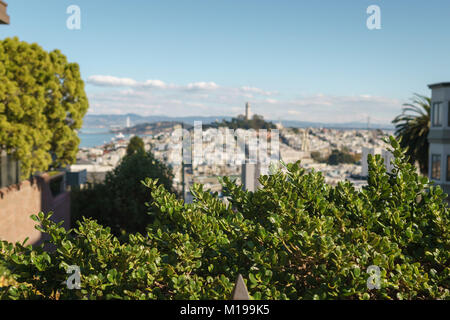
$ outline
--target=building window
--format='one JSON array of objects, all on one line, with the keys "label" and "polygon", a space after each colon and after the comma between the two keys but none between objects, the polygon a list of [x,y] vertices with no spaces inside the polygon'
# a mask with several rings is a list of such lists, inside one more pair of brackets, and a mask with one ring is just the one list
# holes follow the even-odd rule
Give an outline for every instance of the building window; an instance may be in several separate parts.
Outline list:
[{"label": "building window", "polygon": [[0,188],[7,187],[16,184],[20,183],[20,166],[19,161],[15,160],[13,156],[0,151]]},{"label": "building window", "polygon": [[441,102],[437,102],[433,104],[433,108],[432,112],[433,116],[432,122],[433,126],[441,126],[442,124],[442,104]]},{"label": "building window", "polygon": [[433,179],[440,180],[441,166],[441,156],[439,155],[433,154],[432,157],[432,167],[431,178]]},{"label": "building window", "polygon": [[448,124],[447,124],[450,128],[450,102],[448,102],[447,112],[448,116]]},{"label": "building window", "polygon": [[449,181],[450,181],[450,156],[447,156],[447,167],[446,180]]}]

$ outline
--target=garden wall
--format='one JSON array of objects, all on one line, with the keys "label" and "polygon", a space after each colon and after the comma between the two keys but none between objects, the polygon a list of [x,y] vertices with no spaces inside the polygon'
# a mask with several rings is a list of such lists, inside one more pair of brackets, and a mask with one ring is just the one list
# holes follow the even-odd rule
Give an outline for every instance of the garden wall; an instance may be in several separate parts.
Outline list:
[{"label": "garden wall", "polygon": [[[52,220],[57,221],[65,220],[63,226],[68,229],[70,226],[70,196],[69,192],[65,191],[64,180],[64,172],[53,176],[44,174],[11,186],[0,189],[0,240],[6,240],[10,242],[22,241],[27,237],[29,237],[27,244],[39,244],[43,240],[41,232],[34,228],[36,222],[29,217],[33,214],[37,214],[41,211],[46,212],[53,211]],[[55,188],[55,180],[57,184]],[[59,183],[60,179],[63,182]]]}]

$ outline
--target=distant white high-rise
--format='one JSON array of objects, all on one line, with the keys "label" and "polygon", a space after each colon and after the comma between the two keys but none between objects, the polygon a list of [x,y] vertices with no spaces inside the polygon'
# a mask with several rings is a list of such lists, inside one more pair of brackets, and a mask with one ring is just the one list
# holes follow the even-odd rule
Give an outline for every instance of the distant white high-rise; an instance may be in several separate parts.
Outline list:
[{"label": "distant white high-rise", "polygon": [[131,127],[131,123],[129,115],[126,119],[126,126],[127,128]]},{"label": "distant white high-rise", "polygon": [[261,166],[259,163],[253,164],[247,163],[243,163],[241,169],[241,181],[244,188],[244,190],[255,192],[260,186],[259,181],[259,177],[261,174]]},{"label": "distant white high-rise", "polygon": [[250,105],[247,101],[245,111],[245,119],[248,120],[249,120],[251,116]]},{"label": "distant white high-rise", "polygon": [[362,151],[361,164],[362,168],[361,169],[361,175],[365,177],[368,176],[368,165],[367,161],[368,159],[368,155],[371,154],[373,155],[382,151],[380,150],[376,150],[373,148],[362,147]]},{"label": "distant white high-rise", "polygon": [[309,134],[309,130],[307,129],[305,129],[302,134],[301,141],[301,151],[309,151],[310,147]]},{"label": "distant white high-rise", "polygon": [[384,162],[387,172],[391,173],[393,169],[393,166],[392,161],[394,157],[390,151],[380,148],[371,148],[363,147],[362,149],[361,166],[361,175],[365,177],[368,176],[368,169],[369,171],[367,160],[368,160],[368,156],[369,154],[373,155],[380,154]]}]

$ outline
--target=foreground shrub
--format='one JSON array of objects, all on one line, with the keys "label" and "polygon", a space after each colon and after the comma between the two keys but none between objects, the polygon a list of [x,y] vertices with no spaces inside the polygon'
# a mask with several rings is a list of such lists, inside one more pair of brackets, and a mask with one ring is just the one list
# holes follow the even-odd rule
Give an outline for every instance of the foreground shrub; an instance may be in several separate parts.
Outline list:
[{"label": "foreground shrub", "polygon": [[[223,179],[224,193],[228,198],[228,205],[199,185],[193,187],[194,203],[186,205],[153,179],[146,179],[145,184],[149,189],[153,202],[148,209],[154,220],[147,227],[147,233],[130,235],[127,242],[121,243],[105,228],[88,219],[79,222],[78,228],[69,232],[49,221],[47,216],[42,213],[35,218],[42,226],[43,231],[50,234],[55,251],[49,253],[40,248],[33,249],[19,244],[14,245],[3,242],[0,257],[17,283],[0,289],[1,298],[35,298],[94,299],[116,298],[131,299],[229,299],[237,273],[244,274],[251,297],[257,299],[449,299],[449,216],[444,194],[441,189],[430,184],[427,178],[418,176],[415,170],[407,161],[397,142],[392,138],[392,151],[395,157],[393,173],[387,173],[380,156],[369,157],[368,185],[359,191],[350,182],[343,182],[334,187],[325,184],[321,173],[313,172],[308,173],[297,164],[288,164],[284,170],[270,176],[261,177],[262,188],[255,192],[246,192],[228,178]],[[68,290],[64,283],[67,278],[66,270],[69,265],[79,265],[81,272],[81,290]],[[370,275],[366,271],[371,264],[380,268],[380,288],[369,290],[367,284]]]}]

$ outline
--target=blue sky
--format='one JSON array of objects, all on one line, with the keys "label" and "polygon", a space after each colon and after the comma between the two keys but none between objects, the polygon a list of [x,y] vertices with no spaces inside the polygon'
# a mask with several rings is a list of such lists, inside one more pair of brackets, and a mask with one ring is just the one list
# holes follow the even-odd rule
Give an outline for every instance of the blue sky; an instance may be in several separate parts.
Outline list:
[{"label": "blue sky", "polygon": [[[429,94],[427,84],[450,80],[450,18],[450,0],[407,1],[349,0],[296,1],[278,0],[131,0],[127,1],[101,0],[6,0],[12,25],[0,27],[0,38],[16,36],[27,42],[37,42],[47,50],[59,49],[72,61],[80,64],[90,102],[90,113],[136,113],[148,115],[233,115],[243,112],[245,101],[251,102],[253,111],[273,120],[281,119],[332,122],[365,121],[369,115],[372,122],[387,123],[400,112],[401,106],[414,92]],[[70,30],[66,27],[67,7],[74,4],[81,8],[81,30]],[[374,4],[381,8],[381,30],[370,30],[366,27],[367,7]]]}]

